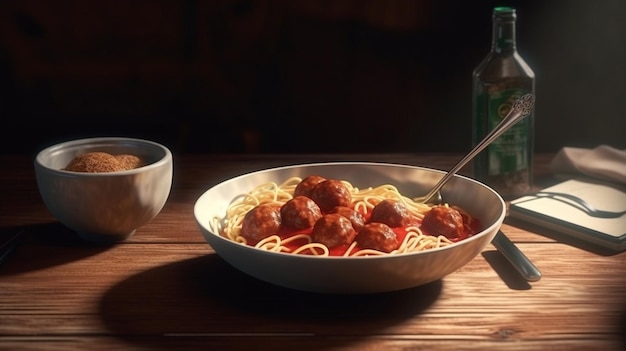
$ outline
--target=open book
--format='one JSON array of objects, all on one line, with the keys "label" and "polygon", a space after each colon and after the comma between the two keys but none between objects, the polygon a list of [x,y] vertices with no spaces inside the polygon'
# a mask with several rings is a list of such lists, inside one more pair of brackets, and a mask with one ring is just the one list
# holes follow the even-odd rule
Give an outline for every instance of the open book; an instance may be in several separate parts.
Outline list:
[{"label": "open book", "polygon": [[[608,185],[577,179],[570,179],[544,189],[537,193],[519,198],[511,202],[509,209],[509,216],[516,219],[544,227],[564,235],[571,236],[583,241],[592,243],[613,250],[621,251],[626,250],[626,192]],[[594,208],[607,212],[598,214],[584,207],[572,196],[582,199]]]}]

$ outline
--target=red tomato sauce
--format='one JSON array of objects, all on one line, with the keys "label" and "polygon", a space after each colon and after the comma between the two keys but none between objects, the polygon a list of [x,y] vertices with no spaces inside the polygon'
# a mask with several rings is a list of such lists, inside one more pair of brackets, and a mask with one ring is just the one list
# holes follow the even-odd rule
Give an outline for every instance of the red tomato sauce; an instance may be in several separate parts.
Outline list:
[{"label": "red tomato sauce", "polygon": [[[476,219],[470,219],[467,215],[462,213],[463,221],[465,225],[462,237],[456,238],[449,238],[451,241],[456,242],[472,236],[481,230],[481,223]],[[312,235],[312,228],[302,229],[294,229],[285,227],[281,227],[277,235],[283,240],[287,239],[295,235],[299,234]],[[407,234],[407,227],[414,226],[420,227],[421,221],[418,220],[405,227],[401,227],[391,228],[397,236],[397,239],[399,243],[403,242]],[[333,248],[329,248],[329,256],[343,256],[351,245],[341,245]],[[283,245],[292,252],[309,242],[303,239],[304,240],[296,240]],[[309,255],[314,255],[308,249],[298,254]],[[428,233],[424,230],[424,234],[435,236],[438,235],[435,233]],[[357,246],[353,249],[353,253],[362,249]],[[366,222],[369,221],[369,214],[364,215]],[[248,243],[253,246],[257,243]]]}]

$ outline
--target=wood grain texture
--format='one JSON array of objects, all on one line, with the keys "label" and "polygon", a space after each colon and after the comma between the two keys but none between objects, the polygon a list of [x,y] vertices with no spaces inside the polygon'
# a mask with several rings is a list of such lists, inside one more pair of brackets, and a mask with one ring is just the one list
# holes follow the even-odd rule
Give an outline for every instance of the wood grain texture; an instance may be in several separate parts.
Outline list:
[{"label": "wood grain texture", "polygon": [[[3,237],[17,230],[26,230],[26,236],[11,258],[0,267],[0,350],[99,350],[232,349],[433,350],[587,350],[591,349],[620,350],[625,348],[626,314],[626,254],[606,254],[568,243],[505,222],[502,229],[542,271],[543,279],[533,283],[525,282],[492,245],[463,268],[441,280],[422,286],[398,292],[361,296],[323,295],[289,290],[264,283],[239,272],[220,259],[205,242],[197,228],[192,215],[193,202],[207,187],[229,177],[253,170],[298,162],[329,160],[329,156],[254,156],[227,157],[203,155],[177,157],[174,187],[170,199],[162,212],[127,241],[113,246],[97,246],[82,242],[50,217],[38,196],[31,161],[23,157],[0,156],[15,166],[10,172],[0,172],[0,230]],[[395,161],[403,163],[440,165],[444,169],[456,161],[458,155],[355,155],[331,157]]]}]

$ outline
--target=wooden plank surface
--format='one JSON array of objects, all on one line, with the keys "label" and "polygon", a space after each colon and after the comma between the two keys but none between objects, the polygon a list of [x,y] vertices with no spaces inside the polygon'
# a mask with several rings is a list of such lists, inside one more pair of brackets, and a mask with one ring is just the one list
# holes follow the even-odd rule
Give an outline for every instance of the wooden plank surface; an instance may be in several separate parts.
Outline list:
[{"label": "wooden plank surface", "polygon": [[[72,248],[33,244],[22,247],[13,259],[2,268],[0,345],[9,341],[27,344],[30,336],[45,336],[51,340],[84,336],[105,337],[120,335],[121,341],[146,336],[216,339],[246,335],[243,339],[278,337],[307,339],[313,336],[340,338],[372,337],[393,342],[414,340],[471,340],[497,343],[507,340],[542,342],[559,346],[563,341],[573,339],[586,346],[600,340],[618,343],[625,314],[626,278],[616,267],[626,263],[623,255],[598,258],[594,254],[556,243],[519,245],[521,249],[531,254],[545,275],[540,282],[528,283],[520,279],[497,252],[491,247],[465,267],[440,281],[406,291],[368,296],[343,296],[323,295],[287,290],[255,280],[231,268],[203,244],[122,244],[111,248],[86,250],[79,245]],[[572,256],[586,264],[572,271]],[[60,257],[54,263],[44,257]]]},{"label": "wooden plank surface", "polygon": [[[626,291],[626,254],[607,254],[563,242],[507,222],[502,229],[542,271],[543,279],[533,283],[525,282],[492,245],[463,268],[441,280],[420,287],[392,293],[359,296],[323,295],[289,290],[264,283],[239,272],[221,260],[205,242],[195,224],[192,213],[194,200],[212,184],[247,171],[302,161],[327,160],[327,156],[307,156],[222,158],[201,156],[180,157],[175,173],[175,187],[163,211],[126,242],[111,246],[97,246],[82,242],[50,216],[38,197],[30,158],[2,156],[5,162],[13,162],[14,173],[0,172],[0,229],[3,236],[22,229],[27,231],[22,243],[10,259],[0,267],[0,350],[69,350],[256,349],[411,350],[429,349],[454,350],[475,349],[540,350],[622,350],[626,345]],[[454,155],[423,155],[415,159],[407,155],[390,160],[437,164],[445,169],[457,159]],[[548,156],[540,163],[545,167]]]}]

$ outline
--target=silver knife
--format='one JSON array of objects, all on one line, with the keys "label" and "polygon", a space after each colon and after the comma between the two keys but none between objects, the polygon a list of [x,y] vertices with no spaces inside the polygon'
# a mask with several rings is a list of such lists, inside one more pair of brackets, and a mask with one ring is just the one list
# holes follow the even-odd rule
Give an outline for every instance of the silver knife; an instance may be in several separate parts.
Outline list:
[{"label": "silver knife", "polygon": [[498,232],[492,241],[492,243],[497,249],[516,269],[527,281],[537,281],[541,279],[542,274],[537,268],[524,254],[502,231],[498,231]]}]

